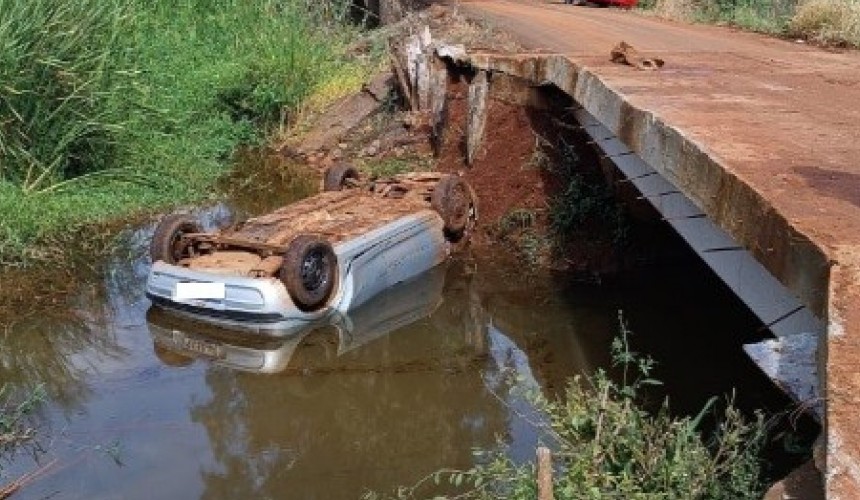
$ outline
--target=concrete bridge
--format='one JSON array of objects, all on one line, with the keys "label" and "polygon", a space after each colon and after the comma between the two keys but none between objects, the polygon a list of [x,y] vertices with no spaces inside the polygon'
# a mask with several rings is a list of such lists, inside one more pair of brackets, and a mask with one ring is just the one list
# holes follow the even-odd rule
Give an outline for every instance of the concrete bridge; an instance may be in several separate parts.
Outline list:
[{"label": "concrete bridge", "polygon": [[[772,375],[786,380],[804,369],[815,387],[797,397],[818,410],[826,431],[817,462],[824,476],[828,498],[860,498],[860,420],[856,416],[860,394],[860,52],[832,51],[724,28],[683,25],[614,10],[577,8],[559,3],[498,1],[462,1],[459,6],[467,15],[487,20],[509,33],[531,50],[526,54],[473,53],[466,56],[475,69],[520,77],[536,85],[554,85],[572,97],[580,107],[578,119],[607,154],[686,240],[783,342]],[[610,62],[610,50],[623,39],[645,54],[663,58],[667,65],[658,71],[644,71]],[[814,351],[806,365],[801,358],[806,351]]]}]

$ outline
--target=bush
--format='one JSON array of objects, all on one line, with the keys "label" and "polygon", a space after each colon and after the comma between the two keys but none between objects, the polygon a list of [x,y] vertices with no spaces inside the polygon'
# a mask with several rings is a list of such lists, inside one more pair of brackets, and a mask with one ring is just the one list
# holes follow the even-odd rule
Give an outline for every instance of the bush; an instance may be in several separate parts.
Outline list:
[{"label": "bush", "polygon": [[860,48],[860,0],[807,0],[800,5],[790,23],[790,28],[793,34],[807,38],[822,43],[834,45],[846,45]]},{"label": "bush", "polygon": [[774,34],[784,33],[795,8],[797,0],[647,0],[639,6],[644,9],[652,11],[659,16],[682,21],[732,25],[751,30]]},{"label": "bush", "polygon": [[805,38],[827,45],[848,46],[860,48],[860,0],[804,0],[799,3],[794,0],[644,0],[640,4],[641,9],[652,12],[661,17],[689,22],[728,24],[756,31],[774,34],[782,34]]},{"label": "bush", "polygon": [[615,245],[624,245],[628,226],[621,206],[605,181],[594,172],[586,172],[574,145],[561,140],[557,146],[558,159],[553,162],[547,162],[542,166],[557,179],[561,186],[560,191],[550,197],[548,211],[548,220],[551,231],[558,245],[562,247],[566,244],[567,240],[576,236],[594,238],[597,229],[604,230]]},{"label": "bush", "polygon": [[[628,332],[622,320],[622,334],[613,344],[614,360],[623,367],[623,381],[614,383],[603,370],[586,379],[574,378],[570,382],[562,399],[555,401],[536,394],[530,396],[544,416],[543,422],[532,422],[541,430],[547,445],[553,449],[554,469],[553,487],[555,499],[742,499],[761,498],[763,493],[758,455],[764,438],[764,426],[761,416],[755,423],[746,423],[738,411],[729,403],[710,439],[703,437],[701,422],[714,409],[714,398],[697,417],[672,418],[666,402],[655,414],[642,408],[641,401],[647,386],[659,383],[649,378],[654,363],[629,351],[627,340]],[[502,447],[501,451],[478,451],[479,465],[467,471],[446,470],[435,472],[412,486],[399,488],[394,498],[419,498],[436,484],[447,483],[457,492],[456,498],[485,499],[533,499],[537,497],[535,464],[518,465],[509,458]],[[365,498],[381,498],[380,494],[368,493]]]}]

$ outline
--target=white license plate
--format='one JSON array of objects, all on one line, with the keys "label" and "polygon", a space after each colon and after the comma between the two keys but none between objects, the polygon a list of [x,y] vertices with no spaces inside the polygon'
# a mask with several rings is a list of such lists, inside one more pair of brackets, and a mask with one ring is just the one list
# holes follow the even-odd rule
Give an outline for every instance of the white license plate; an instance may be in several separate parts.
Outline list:
[{"label": "white license plate", "polygon": [[175,346],[181,350],[191,352],[206,357],[214,359],[223,359],[225,355],[223,346],[217,343],[188,337],[181,332],[174,331],[172,340]]},{"label": "white license plate", "polygon": [[225,283],[207,283],[185,282],[177,282],[173,292],[173,299],[178,301],[197,300],[224,300],[225,296]]}]

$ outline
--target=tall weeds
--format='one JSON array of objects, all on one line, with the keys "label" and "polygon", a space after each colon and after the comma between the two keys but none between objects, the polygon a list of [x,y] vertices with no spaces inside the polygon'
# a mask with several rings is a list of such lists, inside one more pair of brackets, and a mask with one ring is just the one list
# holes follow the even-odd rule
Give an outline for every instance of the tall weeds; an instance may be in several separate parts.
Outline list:
[{"label": "tall weeds", "polygon": [[797,0],[646,0],[640,5],[646,9],[651,10],[659,16],[682,21],[732,25],[755,31],[776,34],[783,33],[796,8]]},{"label": "tall weeds", "polygon": [[359,85],[369,69],[348,57],[344,49],[359,33],[345,23],[349,4],[348,0],[194,0],[187,2],[149,2],[142,0],[0,0],[0,264],[21,264],[55,257],[68,240],[92,235],[92,227],[126,215],[207,197],[238,144],[258,142],[291,121],[294,110],[321,88]]},{"label": "tall weeds", "polygon": [[731,25],[760,32],[806,38],[819,43],[860,48],[860,0],[641,0],[640,7],[661,17],[683,21]]},{"label": "tall weeds", "polygon": [[0,83],[0,162],[0,180],[17,184],[25,191],[36,191],[54,182],[104,168],[112,147],[114,131],[123,125],[111,118],[106,105],[111,92],[121,92],[123,85],[113,72],[119,38],[128,19],[126,10],[115,1],[89,0],[70,1],[38,0],[0,0]]},{"label": "tall weeds", "polygon": [[806,37],[818,42],[835,45],[845,45],[860,48],[860,0],[808,0],[800,4],[790,24],[790,29],[792,33]]}]

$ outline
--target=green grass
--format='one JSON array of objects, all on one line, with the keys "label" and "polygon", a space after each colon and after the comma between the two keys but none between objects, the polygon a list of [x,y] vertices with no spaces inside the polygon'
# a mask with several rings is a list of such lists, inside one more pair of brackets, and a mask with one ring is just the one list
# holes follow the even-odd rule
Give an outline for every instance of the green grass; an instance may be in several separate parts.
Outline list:
[{"label": "green grass", "polygon": [[490,233],[517,253],[529,266],[562,268],[566,266],[577,266],[581,272],[588,267],[603,270],[602,260],[613,251],[619,254],[631,246],[630,225],[623,206],[616,198],[596,164],[585,160],[580,154],[588,154],[586,139],[578,136],[565,138],[560,136],[551,140],[541,137],[536,138],[535,147],[523,168],[544,170],[552,180],[545,206],[538,208],[515,207],[503,215],[489,227]]},{"label": "green grass", "polygon": [[498,235],[503,238],[513,232],[528,229],[535,225],[538,215],[534,209],[520,208],[514,208],[502,216],[496,223],[494,228]]},{"label": "green grass", "polygon": [[359,167],[364,175],[370,178],[383,178],[411,172],[427,171],[430,167],[430,163],[426,158],[410,155],[400,157],[389,157],[368,159],[358,162]]},{"label": "green grass", "polygon": [[344,49],[359,33],[344,23],[344,0],[313,2],[201,0],[173,4],[135,0],[0,0],[0,143],[0,264],[26,264],[55,256],[69,240],[98,235],[112,221],[140,212],[151,212],[213,196],[214,182],[225,173],[231,154],[239,143],[258,143],[289,124],[309,96],[325,96],[358,87],[371,68],[349,58]]},{"label": "green grass", "polygon": [[405,159],[397,158],[384,158],[365,162],[361,167],[363,172],[371,178],[389,177],[414,170],[413,163]]},{"label": "green grass", "polygon": [[730,25],[753,31],[775,35],[805,38],[823,44],[860,48],[860,0],[670,0],[643,0],[639,5],[640,9],[660,16],[681,21]]},{"label": "green grass", "polygon": [[731,25],[750,30],[772,34],[784,34],[796,6],[796,0],[647,0],[640,3],[640,8],[653,12],[660,16],[690,22]]}]

